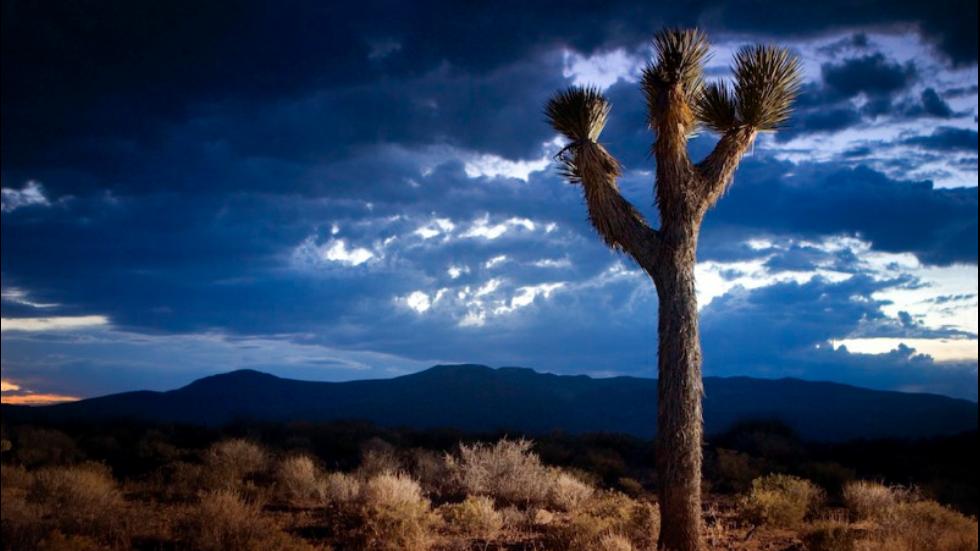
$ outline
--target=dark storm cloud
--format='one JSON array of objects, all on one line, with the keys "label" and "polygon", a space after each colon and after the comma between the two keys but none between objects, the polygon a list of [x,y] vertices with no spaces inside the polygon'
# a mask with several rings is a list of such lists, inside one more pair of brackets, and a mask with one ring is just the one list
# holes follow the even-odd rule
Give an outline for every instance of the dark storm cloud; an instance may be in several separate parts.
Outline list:
[{"label": "dark storm cloud", "polygon": [[[50,4],[5,1],[3,5],[3,171],[49,169],[53,166],[98,173],[103,185],[119,184],[117,174],[129,155],[166,146],[173,126],[231,109],[245,114],[239,127],[217,127],[219,134],[257,145],[264,156],[294,149],[288,139],[265,124],[249,130],[247,122],[255,104],[302,102],[317,93],[341,112],[321,111],[324,133],[350,131],[329,142],[332,150],[379,139],[411,141],[420,125],[453,137],[460,128],[439,126],[440,120],[426,120],[424,110],[413,104],[413,90],[399,87],[444,67],[464,75],[492,72],[516,59],[531,57],[562,44],[587,53],[600,46],[635,45],[647,40],[652,30],[664,24],[701,24],[711,31],[751,32],[772,36],[809,35],[860,25],[887,27],[896,23],[914,24],[954,61],[976,60],[975,3],[947,2],[938,7],[915,2],[850,4],[816,3],[805,6],[748,2],[683,4],[586,3],[576,6],[536,3],[511,10],[499,5],[415,3],[294,4],[237,3],[233,7],[179,1],[149,4],[117,1]],[[486,116],[472,125],[493,122],[494,111],[513,124],[530,119],[500,108],[492,90],[468,89],[465,83],[445,81],[443,94],[456,93],[456,106]],[[512,156],[529,153],[541,131],[493,133],[486,134],[488,149]],[[896,82],[893,67],[872,57],[867,62],[871,73],[849,73],[850,65],[833,81],[845,90],[884,85],[859,80],[878,75],[886,84]],[[407,122],[392,121],[407,114]]]},{"label": "dark storm cloud", "polygon": [[822,66],[822,78],[832,95],[849,99],[860,93],[864,93],[870,96],[887,96],[903,89],[917,76],[914,64],[910,63],[902,65],[888,60],[881,52],[851,59],[838,64],[829,63]]},{"label": "dark storm cloud", "polygon": [[842,233],[858,235],[872,243],[877,250],[896,252],[910,251],[924,262],[943,264],[958,262],[977,263],[977,188],[936,189],[928,182],[909,182],[897,181],[867,167],[848,168],[830,163],[815,165],[795,165],[763,160],[749,160],[743,164],[728,195],[706,219],[706,235],[710,238],[710,231],[724,232],[728,226],[787,232],[798,235],[817,234],[829,235]]},{"label": "dark storm cloud", "polygon": [[948,127],[941,127],[929,135],[910,137],[902,141],[906,144],[932,150],[954,152],[978,152],[978,134],[976,130]]},{"label": "dark storm cloud", "polygon": [[945,102],[933,88],[927,88],[921,95],[922,108],[925,113],[932,116],[940,118],[948,118],[952,116],[953,112],[949,105]]},{"label": "dark storm cloud", "polygon": [[[783,142],[808,134],[832,133],[863,125],[883,115],[907,117],[936,116],[950,117],[953,112],[931,87],[923,92],[920,101],[908,102],[899,108],[894,106],[898,98],[916,82],[917,70],[913,63],[900,64],[890,59],[880,52],[873,52],[822,64],[820,81],[804,83],[795,106],[795,111],[786,128],[776,135]],[[870,48],[866,38],[861,40],[850,39],[828,46],[834,53],[846,48],[853,50],[856,42],[860,52],[867,52]],[[860,95],[866,101],[858,108],[853,100]]]},{"label": "dark storm cloud", "polygon": [[792,129],[798,133],[815,133],[839,131],[860,124],[863,119],[859,111],[849,107],[839,107],[827,110],[821,109],[806,113],[798,118],[799,122],[792,125],[789,135],[793,135]]}]

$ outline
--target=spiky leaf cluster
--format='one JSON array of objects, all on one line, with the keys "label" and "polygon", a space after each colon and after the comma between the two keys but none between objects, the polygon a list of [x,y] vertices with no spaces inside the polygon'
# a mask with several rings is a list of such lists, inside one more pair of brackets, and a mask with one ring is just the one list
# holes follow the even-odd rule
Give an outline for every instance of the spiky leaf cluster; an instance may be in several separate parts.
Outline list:
[{"label": "spiky leaf cluster", "polygon": [[548,103],[545,110],[546,117],[553,128],[571,140],[570,144],[560,151],[556,157],[562,163],[561,174],[572,184],[581,182],[584,170],[599,170],[606,174],[614,175],[619,173],[618,163],[596,143],[606,123],[612,105],[596,87],[577,87],[573,86],[557,93]]},{"label": "spiky leaf cluster", "polygon": [[696,106],[695,113],[698,120],[712,130],[723,133],[739,125],[735,96],[731,88],[725,82],[712,82],[705,86]]},{"label": "spiky leaf cluster", "polygon": [[788,119],[800,85],[800,71],[799,60],[785,49],[769,45],[756,45],[740,49],[735,55],[734,71],[735,75],[735,101],[737,108],[739,122],[759,130],[774,130]]},{"label": "spiky leaf cluster", "polygon": [[667,89],[680,84],[687,98],[689,106],[693,108],[700,94],[703,83],[703,66],[708,57],[709,49],[707,38],[704,33],[697,29],[665,29],[656,34],[653,44],[656,55],[656,62],[646,67],[643,76],[643,85],[651,115],[655,113],[658,95]]},{"label": "spiky leaf cluster", "polygon": [[545,110],[546,117],[553,128],[574,142],[580,142],[585,140],[596,141],[605,126],[611,108],[610,104],[603,94],[595,87],[577,87],[573,86],[557,93],[548,103]]}]

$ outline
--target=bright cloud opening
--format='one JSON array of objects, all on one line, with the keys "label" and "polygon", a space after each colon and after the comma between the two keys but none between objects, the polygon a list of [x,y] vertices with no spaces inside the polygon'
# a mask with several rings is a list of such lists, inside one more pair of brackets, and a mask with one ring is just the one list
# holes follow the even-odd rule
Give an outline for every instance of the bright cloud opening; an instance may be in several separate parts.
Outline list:
[{"label": "bright cloud opening", "polygon": [[39,182],[31,180],[26,183],[21,189],[4,188],[0,189],[0,211],[5,213],[14,211],[19,208],[30,206],[49,206],[50,203],[44,192],[43,187]]},{"label": "bright cloud opening", "polygon": [[836,349],[843,346],[852,353],[871,354],[878,355],[893,352],[903,345],[914,350],[918,353],[930,356],[937,362],[949,362],[978,361],[978,339],[920,338],[855,338],[851,339],[832,340],[831,344]]},{"label": "bright cloud opening", "polygon": [[17,331],[34,332],[43,331],[58,331],[82,329],[107,326],[110,320],[105,316],[99,315],[91,315],[87,316],[66,316],[19,318],[0,318],[0,332]]},{"label": "bright cloud opening", "polygon": [[411,309],[418,313],[423,313],[429,310],[432,304],[428,295],[421,291],[414,291],[407,296],[404,300],[405,304]]}]

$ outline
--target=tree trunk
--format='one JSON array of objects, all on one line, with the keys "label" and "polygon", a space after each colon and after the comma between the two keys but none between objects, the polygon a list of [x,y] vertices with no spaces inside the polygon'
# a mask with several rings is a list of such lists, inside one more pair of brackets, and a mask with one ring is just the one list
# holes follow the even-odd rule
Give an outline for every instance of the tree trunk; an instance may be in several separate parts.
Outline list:
[{"label": "tree trunk", "polygon": [[673,551],[701,551],[701,492],[702,438],[703,434],[701,356],[698,328],[698,316],[694,274],[697,228],[692,225],[685,228],[682,235],[668,241],[658,260],[656,281],[659,299],[659,359],[657,457],[659,500],[662,521],[659,542],[659,549]]}]

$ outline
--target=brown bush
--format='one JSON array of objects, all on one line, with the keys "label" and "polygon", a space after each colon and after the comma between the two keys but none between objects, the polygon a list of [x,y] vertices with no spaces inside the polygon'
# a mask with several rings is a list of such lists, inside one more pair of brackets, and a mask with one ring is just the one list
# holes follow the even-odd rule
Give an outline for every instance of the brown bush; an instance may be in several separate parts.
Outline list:
[{"label": "brown bush", "polygon": [[439,508],[439,512],[452,532],[476,539],[487,540],[493,539],[500,533],[504,522],[501,513],[495,510],[493,500],[483,496],[468,496],[462,503],[446,504]]},{"label": "brown bush", "polygon": [[915,495],[914,491],[899,487],[891,487],[875,482],[859,481],[846,484],[843,490],[843,497],[848,510],[858,519],[865,520],[869,519],[882,520],[893,514],[897,505],[904,502],[915,501]]},{"label": "brown bush", "polygon": [[360,496],[361,484],[359,480],[353,476],[338,472],[328,474],[321,483],[320,490],[322,496],[326,503],[340,505],[354,501]]},{"label": "brown bush", "polygon": [[169,499],[187,500],[196,499],[199,493],[205,489],[213,478],[206,473],[206,468],[201,465],[179,461],[164,466],[157,472],[157,478],[160,484],[159,488],[163,496]]},{"label": "brown bush", "polygon": [[375,437],[364,443],[362,447],[362,455],[361,462],[357,470],[358,477],[366,479],[386,473],[397,472],[402,472],[402,463],[398,456],[396,448],[389,443],[379,438]]},{"label": "brown bush", "polygon": [[231,549],[244,551],[287,550],[304,550],[313,548],[302,540],[289,535],[263,515],[258,505],[244,500],[238,493],[228,490],[218,490],[205,493],[201,497],[199,503],[188,510],[178,529],[178,538],[183,547],[199,551],[220,551]]},{"label": "brown bush", "polygon": [[125,514],[125,503],[119,490],[108,469],[99,464],[88,463],[69,467],[56,467],[40,469],[34,473],[33,480],[26,499],[40,508],[47,523],[64,534],[90,536],[113,546],[127,546],[128,536]]},{"label": "brown bush", "polygon": [[619,534],[606,534],[600,539],[596,548],[597,551],[633,551],[634,547],[630,541],[625,537]]},{"label": "brown bush", "polygon": [[264,449],[258,445],[243,439],[232,439],[219,442],[213,445],[204,453],[204,473],[205,479],[201,482],[207,490],[238,490],[248,476],[254,475],[266,469],[269,461],[268,455]]},{"label": "brown bush", "polygon": [[313,460],[304,454],[283,459],[277,466],[275,474],[277,495],[280,499],[293,504],[305,504],[323,497],[323,487],[320,472]]},{"label": "brown bush", "polygon": [[914,551],[918,550],[943,551],[975,551],[978,547],[978,526],[976,520],[949,509],[933,501],[919,501],[908,503],[900,503],[893,507],[892,513],[880,521],[879,528],[869,537],[857,542],[856,547],[859,551],[876,551],[882,549],[893,551]]},{"label": "brown bush", "polygon": [[559,469],[550,469],[549,474],[550,478],[547,502],[550,507],[564,511],[572,511],[578,508],[594,494],[594,488],[571,475],[564,472]]},{"label": "brown bush", "polygon": [[339,543],[346,547],[384,551],[394,550],[416,551],[428,549],[432,543],[432,529],[437,519],[431,510],[428,500],[423,497],[421,489],[417,482],[405,475],[384,473],[367,480],[362,486],[357,499],[340,505],[339,510],[348,528],[339,537]]},{"label": "brown bush", "polygon": [[33,482],[33,475],[23,467],[18,465],[11,465],[3,464],[0,468],[0,485],[4,490],[15,489],[27,490]]},{"label": "brown bush", "polygon": [[640,549],[655,549],[660,523],[659,511],[656,506],[647,502],[634,500],[619,492],[599,492],[565,518],[552,520],[547,531],[547,539],[551,548],[573,551],[585,551],[602,548],[604,538],[609,545],[614,545],[614,541],[624,539],[631,545]]},{"label": "brown bush", "polygon": [[823,493],[818,487],[806,480],[794,476],[774,474],[755,479],[749,493],[741,501],[743,515],[750,521],[756,524],[763,524],[782,527],[797,527],[822,499]]},{"label": "brown bush", "polygon": [[44,511],[40,506],[34,503],[28,502],[26,489],[9,486],[4,482],[0,491],[0,540],[4,549],[18,550],[34,548],[47,532],[47,528],[41,523]]},{"label": "brown bush", "polygon": [[103,551],[105,547],[92,538],[86,536],[72,535],[67,536],[59,531],[55,530],[43,539],[38,545],[38,551]]},{"label": "brown bush", "polygon": [[440,496],[446,498],[459,497],[459,487],[453,483],[453,474],[447,464],[445,455],[422,449],[417,449],[412,452],[409,460],[410,466],[409,471],[418,482],[426,493],[431,496]]},{"label": "brown bush", "polygon": [[526,505],[545,502],[548,494],[550,478],[547,469],[542,465],[538,456],[531,451],[532,442],[525,440],[511,440],[503,439],[492,445],[479,443],[472,445],[460,444],[458,457],[447,455],[446,460],[455,481],[465,495],[485,495],[509,504]]},{"label": "brown bush", "polygon": [[58,430],[32,427],[22,427],[17,432],[17,438],[13,444],[11,452],[20,464],[30,467],[70,464],[79,461],[83,456],[78,449],[73,438]]},{"label": "brown bush", "polygon": [[748,454],[719,447],[716,451],[716,464],[718,481],[721,488],[737,492],[743,492],[749,489],[752,481],[761,474],[755,464],[756,462]]},{"label": "brown bush", "polygon": [[828,520],[815,523],[803,530],[801,537],[807,551],[853,551],[855,547],[856,533],[847,522]]}]

